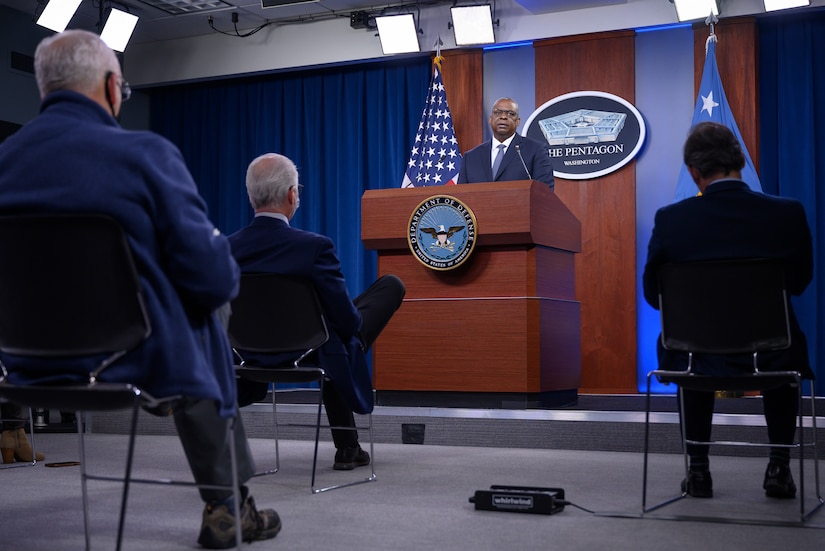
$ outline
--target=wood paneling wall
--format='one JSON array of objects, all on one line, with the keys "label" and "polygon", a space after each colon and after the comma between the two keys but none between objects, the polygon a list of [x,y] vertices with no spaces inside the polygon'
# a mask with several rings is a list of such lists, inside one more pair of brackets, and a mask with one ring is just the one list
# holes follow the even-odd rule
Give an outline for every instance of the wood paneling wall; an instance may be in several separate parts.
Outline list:
[{"label": "wood paneling wall", "polygon": [[442,75],[456,135],[459,145],[459,150],[463,153],[481,143],[483,136],[483,117],[480,115],[486,111],[483,105],[483,51],[479,49],[472,49],[464,50],[460,49],[441,52],[445,59],[442,63]]},{"label": "wood paneling wall", "polygon": [[[581,301],[582,393],[611,393],[636,392],[636,245],[635,162],[631,162],[616,172],[590,180],[570,180],[556,179],[555,192],[582,223],[582,253],[576,257],[576,296]],[[633,30],[558,38],[534,42],[535,56],[536,106],[568,92],[592,90],[611,93],[633,103],[635,99],[635,47]]]}]

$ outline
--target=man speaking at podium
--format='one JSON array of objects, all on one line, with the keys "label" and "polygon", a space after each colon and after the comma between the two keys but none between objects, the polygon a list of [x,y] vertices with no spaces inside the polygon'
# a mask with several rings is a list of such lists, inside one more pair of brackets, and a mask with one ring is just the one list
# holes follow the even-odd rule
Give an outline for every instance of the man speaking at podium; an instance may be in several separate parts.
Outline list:
[{"label": "man speaking at podium", "polygon": [[465,153],[457,183],[471,183],[501,181],[526,180],[532,179],[543,182],[553,191],[554,181],[552,165],[547,144],[516,134],[516,130],[520,122],[518,104],[510,98],[500,98],[494,103],[489,120],[493,135],[493,139],[476,147]]}]

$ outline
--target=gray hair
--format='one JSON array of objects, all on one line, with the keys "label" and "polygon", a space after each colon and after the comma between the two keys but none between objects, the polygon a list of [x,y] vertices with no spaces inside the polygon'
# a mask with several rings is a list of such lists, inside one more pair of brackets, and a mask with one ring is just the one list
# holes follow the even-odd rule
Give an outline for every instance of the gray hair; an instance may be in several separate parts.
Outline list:
[{"label": "gray hair", "polygon": [[56,90],[71,90],[87,95],[93,93],[108,72],[120,73],[120,68],[116,55],[96,34],[81,30],[68,30],[43,39],[36,48],[34,61],[36,78],[41,98]]},{"label": "gray hair", "polygon": [[503,101],[507,101],[511,102],[514,106],[515,113],[519,113],[519,107],[518,102],[517,102],[513,99],[509,97],[501,97],[499,98],[493,102],[493,104],[491,108],[491,113],[496,103]]},{"label": "gray hair", "polygon": [[286,202],[290,188],[298,185],[298,173],[295,164],[288,158],[282,155],[274,153],[267,153],[256,158],[249,165],[246,176],[246,187],[251,206],[255,209],[279,206]]}]

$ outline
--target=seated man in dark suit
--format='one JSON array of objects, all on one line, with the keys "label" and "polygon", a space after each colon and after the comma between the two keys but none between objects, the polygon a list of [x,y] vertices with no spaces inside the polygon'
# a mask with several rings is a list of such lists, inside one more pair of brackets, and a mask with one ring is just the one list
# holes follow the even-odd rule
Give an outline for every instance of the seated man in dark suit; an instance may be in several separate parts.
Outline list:
[{"label": "seated man in dark suit", "polygon": [[[300,188],[297,169],[291,160],[282,155],[271,153],[256,158],[249,166],[246,178],[248,196],[256,215],[252,223],[229,237],[232,252],[243,273],[274,273],[307,277],[313,281],[325,314],[330,331],[330,339],[318,352],[319,363],[325,368],[330,381],[324,384],[324,403],[330,425],[342,427],[355,427],[353,412],[364,414],[372,411],[374,402],[371,377],[366,362],[366,352],[401,304],[405,293],[402,281],[393,275],[385,275],[372,284],[362,295],[350,300],[333,242],[326,236],[290,227],[289,223],[300,204]],[[347,470],[370,464],[370,455],[359,447],[356,430],[331,430],[336,450],[334,469]],[[239,402],[241,406],[264,398],[268,385],[239,381]],[[257,365],[272,365],[281,359],[241,352],[245,360]]]},{"label": "seated man in dark suit", "polygon": [[458,183],[469,183],[522,180],[532,179],[546,183],[552,191],[554,187],[553,169],[549,154],[548,145],[515,133],[520,121],[517,102],[509,98],[501,98],[494,103],[489,121],[493,134],[493,139],[474,148],[464,154],[459,176]]},{"label": "seated man in dark suit", "polygon": [[[684,161],[701,194],[662,208],[656,214],[643,279],[645,300],[658,309],[657,271],[661,265],[671,262],[739,258],[763,258],[779,260],[785,264],[789,292],[799,296],[812,280],[813,268],[812,240],[803,205],[796,200],[772,196],[752,191],[740,177],[745,158],[738,140],[728,128],[720,124],[707,122],[693,128],[684,146]],[[762,393],[769,440],[773,444],[793,444],[798,408],[797,390],[788,385]],[[797,370],[806,378],[814,378],[809,364],[806,340],[791,309],[792,344],[790,348],[761,356],[760,368],[764,370]],[[714,393],[684,390],[684,410],[687,439],[705,441],[710,439],[714,400]],[[789,448],[772,447],[763,485],[767,497],[795,498],[796,489],[789,467]],[[688,445],[689,476],[683,483],[683,491],[694,497],[708,498],[713,496],[707,446]],[[740,374],[752,365],[752,355],[707,355],[695,354],[694,369],[697,373],[722,376]],[[688,365],[686,353],[664,350],[659,339],[658,353],[660,369],[685,370]]]}]

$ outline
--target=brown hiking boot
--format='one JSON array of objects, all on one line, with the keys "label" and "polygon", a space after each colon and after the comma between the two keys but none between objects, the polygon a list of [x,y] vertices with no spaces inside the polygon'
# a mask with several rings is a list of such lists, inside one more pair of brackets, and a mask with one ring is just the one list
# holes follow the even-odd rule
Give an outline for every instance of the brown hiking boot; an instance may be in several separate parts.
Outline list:
[{"label": "brown hiking boot", "polygon": [[[198,542],[202,546],[209,549],[226,549],[235,547],[235,519],[234,514],[225,503],[217,506],[207,504],[203,514],[203,520]],[[253,499],[250,495],[244,500],[241,512],[242,540],[249,542],[274,538],[281,529],[281,522],[277,512],[271,509],[257,510]]]}]

